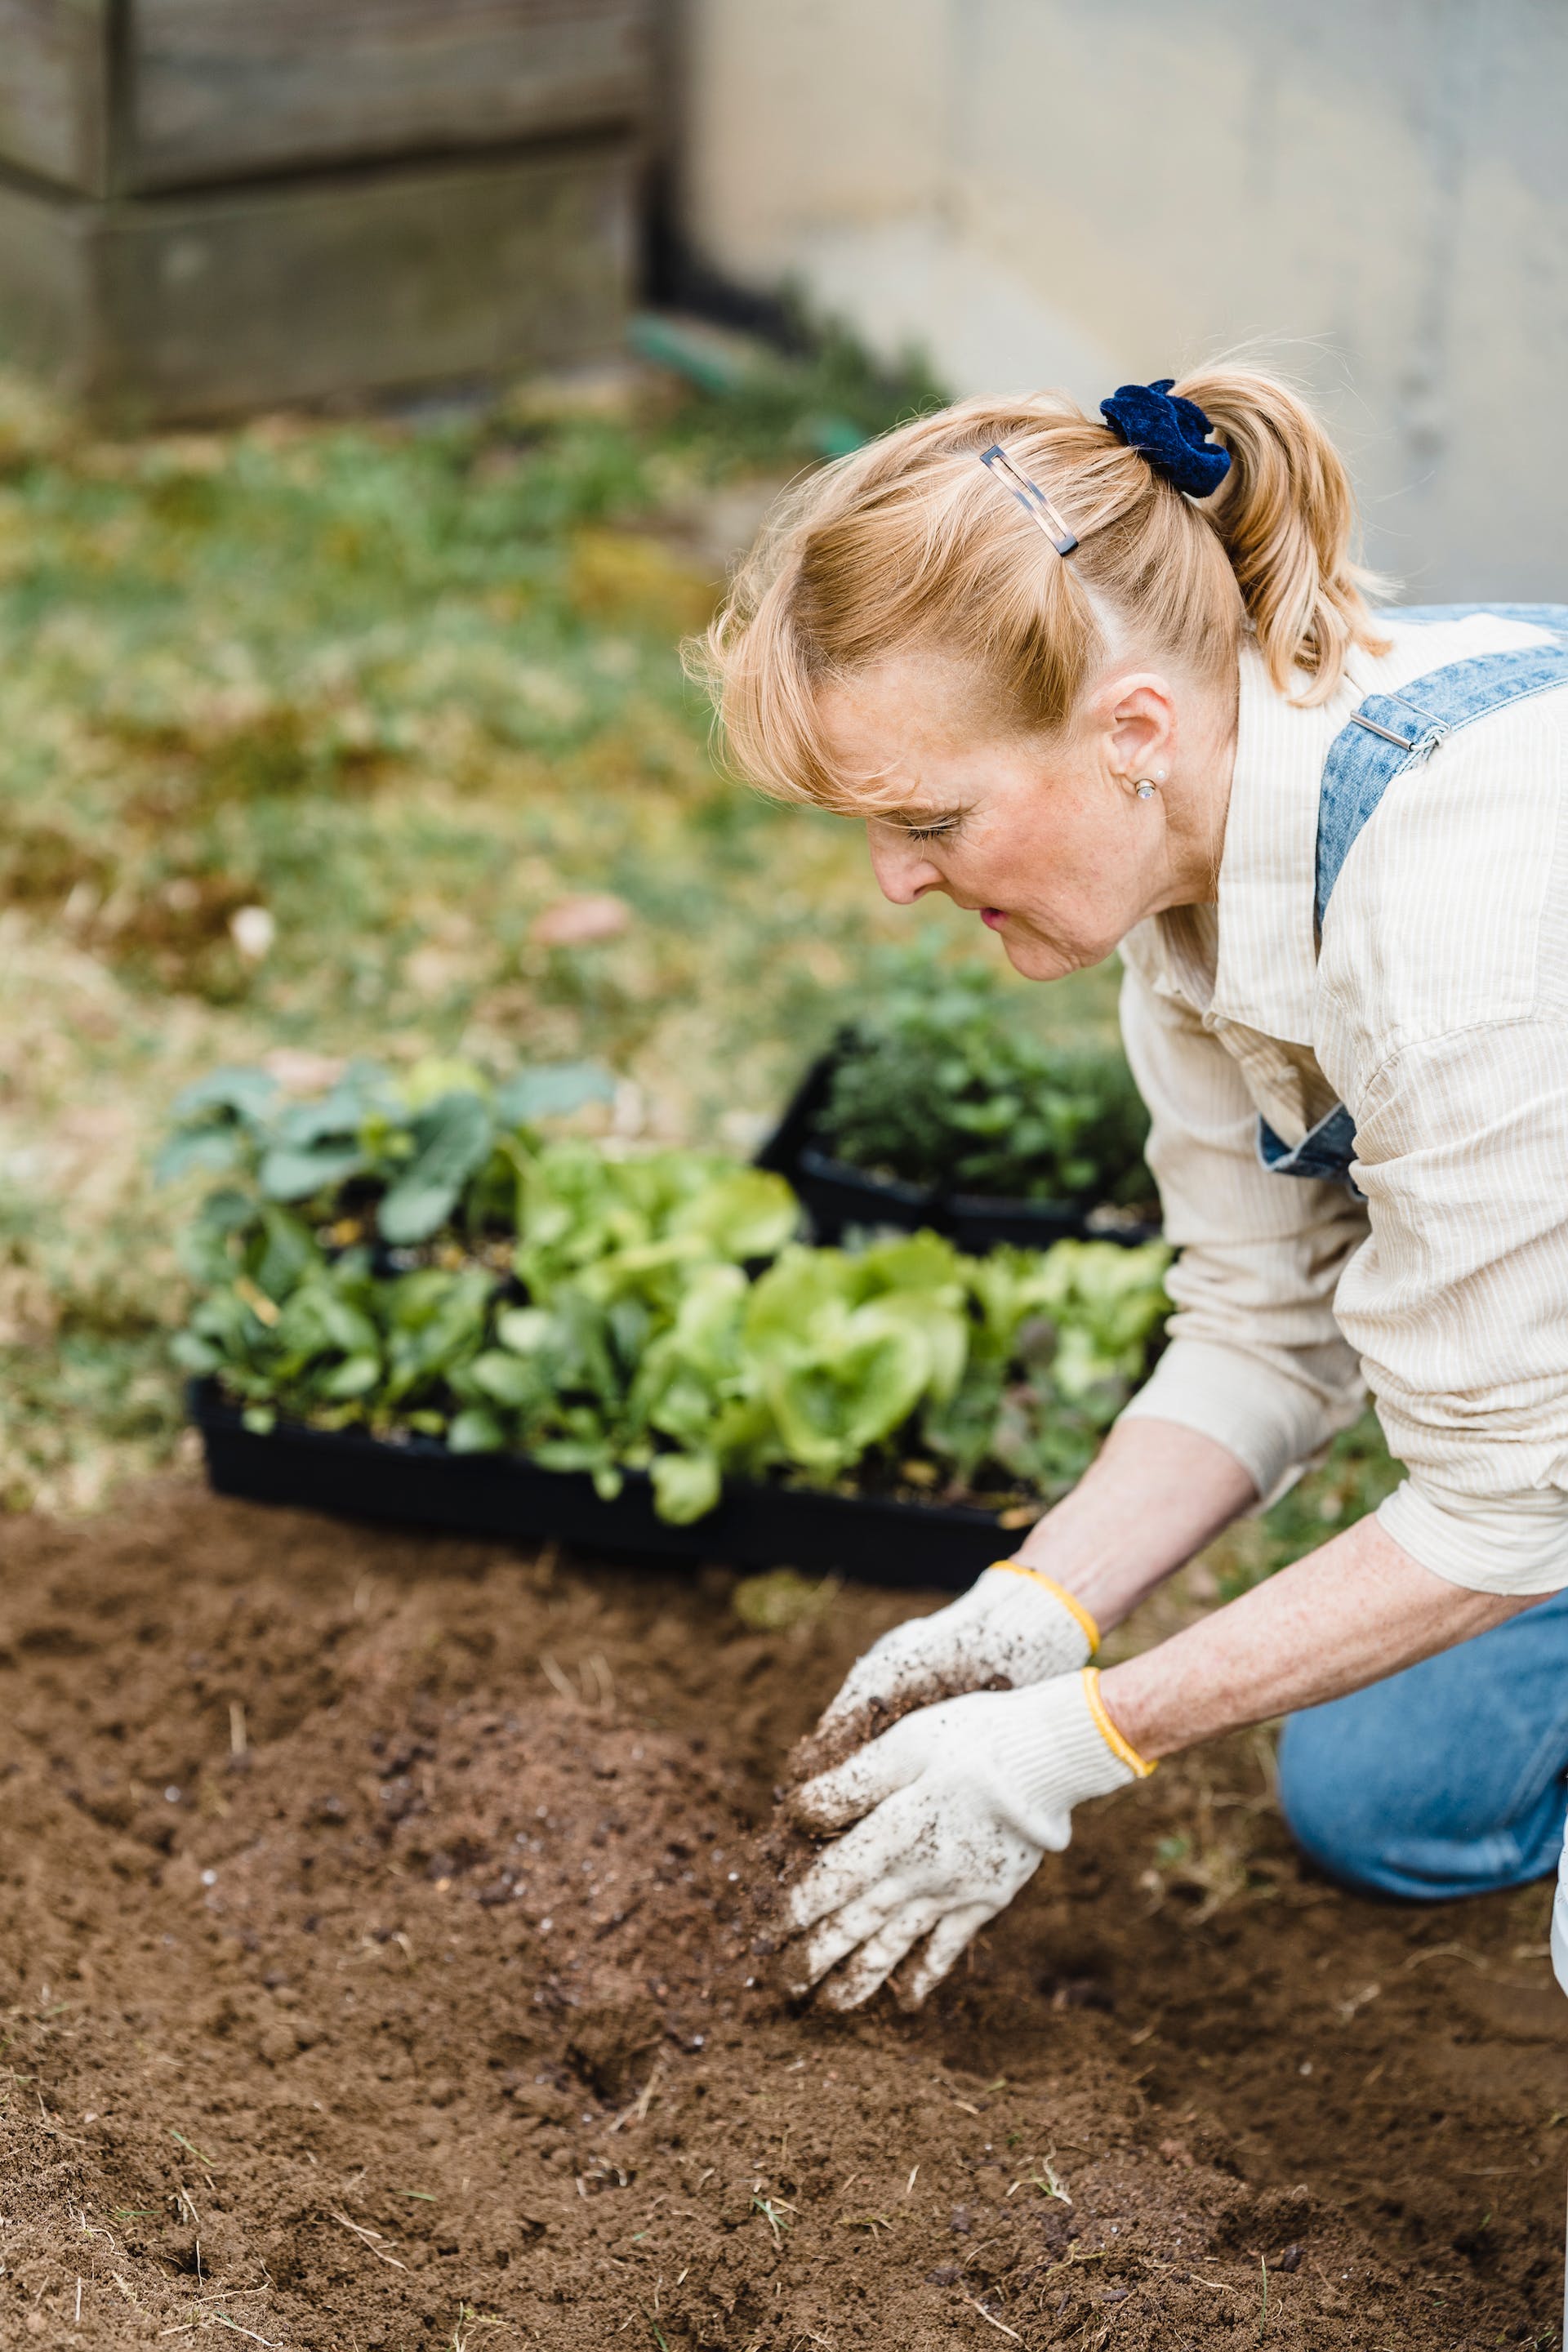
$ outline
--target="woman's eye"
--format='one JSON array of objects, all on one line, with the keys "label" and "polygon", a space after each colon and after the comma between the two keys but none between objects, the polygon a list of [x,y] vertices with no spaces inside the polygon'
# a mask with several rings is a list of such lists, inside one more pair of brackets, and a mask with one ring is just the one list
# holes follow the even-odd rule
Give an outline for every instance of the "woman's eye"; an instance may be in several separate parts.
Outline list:
[{"label": "woman's eye", "polygon": [[952,836],[957,830],[958,820],[950,818],[938,821],[926,827],[906,826],[906,838],[912,842],[922,843]]}]

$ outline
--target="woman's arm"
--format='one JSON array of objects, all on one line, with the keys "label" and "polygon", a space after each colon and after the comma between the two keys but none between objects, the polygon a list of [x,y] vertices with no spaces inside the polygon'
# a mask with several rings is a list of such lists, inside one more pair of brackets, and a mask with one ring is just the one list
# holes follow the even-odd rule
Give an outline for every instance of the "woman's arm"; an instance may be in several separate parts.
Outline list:
[{"label": "woman's arm", "polygon": [[1152,1121],[1146,1155],[1159,1184],[1165,1235],[1180,1252],[1166,1278],[1175,1312],[1167,1328],[1170,1345],[1121,1418],[1163,1420],[1205,1436],[1236,1458],[1262,1495],[1355,1419],[1365,1396],[1362,1366],[1335,1321],[1335,1294],[1346,1264],[1367,1236],[1365,1209],[1340,1185],[1284,1178],[1265,1171],[1257,1154],[1258,1112],[1237,1064],[1190,1010],[1161,992],[1142,969],[1141,934],[1127,943],[1121,1016],[1128,1056]]},{"label": "woman's arm", "polygon": [[1063,1587],[1088,1610],[1103,1633],[1120,1622],[1161,1581],[1258,1499],[1252,1477],[1233,1454],[1215,1440],[1174,1423],[1136,1416],[1119,1423],[1079,1486],[1037,1523],[1015,1556]]},{"label": "woman's arm", "polygon": [[1373,1517],[1367,1517],[1206,1619],[1102,1675],[1100,1692],[1114,1726],[1139,1754],[1152,1760],[1226,1732],[1343,1696],[1501,1623],[1540,1598],[1479,1591],[1451,1583],[1414,1561]]},{"label": "woman's arm", "polygon": [[[1370,1517],[1199,1623],[1102,1675],[1100,1692],[1112,1721],[1135,1750],[1152,1759],[1226,1731],[1342,1696],[1488,1629],[1530,1605],[1530,1598],[1478,1591],[1451,1583],[1417,1563]],[[1017,1556],[1064,1587],[1107,1629],[1258,1497],[1248,1475],[1223,1446],[1174,1424],[1150,1419],[1121,1423],[1080,1486],[1035,1528]]]},{"label": "woman's arm", "polygon": [[833,2006],[856,2006],[916,1950],[901,1998],[918,2007],[983,1925],[1010,1901],[1047,1853],[1066,1846],[1076,1804],[1126,1784],[1161,1755],[1268,1716],[1338,1696],[1497,1623],[1531,1602],[1450,1584],[1412,1560],[1376,1521],[1369,1518],[1203,1622],[1101,1676],[1068,1673],[1036,1686],[976,1692],[916,1711],[797,1792],[796,1811],[808,1829],[845,1832],[789,1891],[787,1916],[803,1934],[795,1981],[802,1991],[843,1963],[825,1995]]}]

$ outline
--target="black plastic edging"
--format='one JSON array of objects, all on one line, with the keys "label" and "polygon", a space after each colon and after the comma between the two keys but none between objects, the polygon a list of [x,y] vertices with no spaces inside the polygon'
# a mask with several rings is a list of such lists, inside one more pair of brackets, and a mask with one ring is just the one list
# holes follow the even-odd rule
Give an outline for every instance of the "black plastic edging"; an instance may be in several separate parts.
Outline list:
[{"label": "black plastic edging", "polygon": [[189,1405],[203,1439],[209,1482],[220,1495],[355,1517],[533,1542],[553,1539],[584,1550],[718,1562],[755,1570],[784,1566],[881,1585],[959,1591],[1018,1540],[992,1513],[970,1507],[931,1506],[734,1481],[713,1513],[688,1527],[675,1527],[657,1517],[648,1477],[628,1473],[620,1495],[604,1501],[586,1475],[548,1471],[519,1454],[458,1454],[431,1439],[378,1440],[360,1431],[323,1432],[284,1422],[268,1434],[251,1432],[209,1381],[193,1384]]}]

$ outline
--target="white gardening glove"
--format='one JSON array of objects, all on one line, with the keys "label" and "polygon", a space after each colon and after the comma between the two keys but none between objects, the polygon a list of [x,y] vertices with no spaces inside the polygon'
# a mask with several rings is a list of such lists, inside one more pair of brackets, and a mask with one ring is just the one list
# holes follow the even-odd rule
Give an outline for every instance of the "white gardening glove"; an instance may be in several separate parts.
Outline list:
[{"label": "white gardening glove", "polygon": [[818,1725],[807,1748],[832,1752],[847,1727],[863,1717],[861,1738],[871,1736],[881,1717],[1003,1680],[1016,1688],[1082,1667],[1099,1648],[1100,1632],[1089,1612],[1053,1580],[1017,1562],[999,1562],[987,1569],[960,1599],[931,1615],[905,1622],[880,1637],[854,1665]]},{"label": "white gardening glove", "polygon": [[1021,1690],[968,1695],[918,1711],[796,1793],[791,1810],[810,1831],[849,1828],[791,1891],[785,1908],[792,1929],[809,1932],[792,1972],[794,1991],[804,1992],[848,1955],[854,1956],[823,1996],[832,2007],[851,2008],[867,2000],[923,1937],[930,1940],[900,1991],[905,2007],[918,2008],[981,1927],[1005,1906],[1033,1874],[1045,1853],[1068,1844],[1072,1806],[1147,1775],[1152,1769],[1115,1730],[1100,1698],[1098,1673],[1088,1669]]}]

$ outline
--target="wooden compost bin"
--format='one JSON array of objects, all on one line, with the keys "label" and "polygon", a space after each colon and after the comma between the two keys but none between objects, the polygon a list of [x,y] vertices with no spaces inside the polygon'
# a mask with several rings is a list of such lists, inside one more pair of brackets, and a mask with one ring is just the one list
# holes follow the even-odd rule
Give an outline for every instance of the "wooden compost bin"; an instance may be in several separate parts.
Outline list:
[{"label": "wooden compost bin", "polygon": [[44,373],[77,396],[131,415],[179,419],[363,388],[452,382],[522,365],[589,359],[615,348],[624,318],[632,263],[637,135],[648,101],[651,0],[0,0],[0,357]]}]

